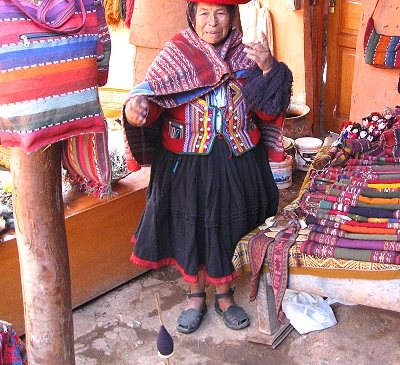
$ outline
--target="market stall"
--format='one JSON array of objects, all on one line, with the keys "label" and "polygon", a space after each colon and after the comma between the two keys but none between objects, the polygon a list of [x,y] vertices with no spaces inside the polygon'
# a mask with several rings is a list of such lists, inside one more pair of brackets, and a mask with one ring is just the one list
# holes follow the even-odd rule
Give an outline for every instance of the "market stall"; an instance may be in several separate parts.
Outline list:
[{"label": "market stall", "polygon": [[400,129],[395,123],[392,128],[388,128],[374,141],[358,138],[346,138],[344,130],[339,138],[327,137],[308,172],[297,199],[272,220],[245,236],[238,244],[233,261],[239,275],[252,274],[251,300],[257,299],[258,329],[248,334],[248,340],[264,343],[276,347],[292,329],[282,310],[282,300],[287,288],[357,304],[400,312],[398,290],[400,283],[400,171],[396,140]]}]

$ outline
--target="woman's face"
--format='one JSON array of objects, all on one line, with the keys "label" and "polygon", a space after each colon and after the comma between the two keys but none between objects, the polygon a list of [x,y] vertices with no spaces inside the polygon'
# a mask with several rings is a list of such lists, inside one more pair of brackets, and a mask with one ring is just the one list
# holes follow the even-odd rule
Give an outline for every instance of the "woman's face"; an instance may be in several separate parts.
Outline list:
[{"label": "woman's face", "polygon": [[227,6],[223,5],[205,3],[199,2],[197,5],[197,9],[195,17],[195,23],[194,27],[196,32],[201,39],[217,47],[223,43],[230,29],[231,23],[229,12]]}]

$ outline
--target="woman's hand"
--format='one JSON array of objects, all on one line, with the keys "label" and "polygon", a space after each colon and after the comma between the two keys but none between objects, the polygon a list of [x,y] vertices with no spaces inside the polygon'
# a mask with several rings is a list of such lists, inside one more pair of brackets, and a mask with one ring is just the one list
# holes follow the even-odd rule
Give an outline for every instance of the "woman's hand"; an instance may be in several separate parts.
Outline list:
[{"label": "woman's hand", "polygon": [[125,106],[125,113],[127,120],[131,125],[136,126],[143,126],[146,122],[149,110],[149,102],[146,96],[140,95],[141,96],[136,96],[130,99]]},{"label": "woman's hand", "polygon": [[244,53],[247,53],[247,57],[252,60],[255,61],[264,74],[268,73],[271,69],[274,62],[274,58],[271,53],[269,46],[268,40],[264,32],[261,32],[261,42],[258,40],[249,43],[245,45]]}]

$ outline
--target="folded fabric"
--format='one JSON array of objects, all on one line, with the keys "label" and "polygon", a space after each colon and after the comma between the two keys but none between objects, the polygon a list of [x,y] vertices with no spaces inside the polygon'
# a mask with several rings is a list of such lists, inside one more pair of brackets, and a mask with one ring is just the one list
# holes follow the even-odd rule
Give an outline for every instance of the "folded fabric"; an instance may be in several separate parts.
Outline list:
[{"label": "folded fabric", "polygon": [[398,218],[389,218],[369,217],[365,216],[351,213],[338,211],[336,210],[318,209],[317,213],[316,213],[315,217],[319,219],[325,219],[334,220],[338,217],[344,216],[349,218],[353,221],[361,222],[384,223],[391,222],[393,223],[398,222]]},{"label": "folded fabric", "polygon": [[332,227],[340,229],[351,232],[354,232],[351,227],[355,227],[358,230],[362,230],[367,233],[364,229],[368,230],[372,228],[374,233],[378,233],[374,228],[381,229],[393,229],[397,230],[400,229],[400,223],[397,219],[395,222],[361,222],[352,220],[348,217],[343,215],[337,215],[329,219],[319,218],[310,216],[306,218],[306,224],[316,224],[324,226]]},{"label": "folded fabric", "polygon": [[360,207],[369,207],[369,206],[377,208],[381,208],[391,210],[396,210],[400,209],[400,202],[398,198],[371,198],[360,196],[356,194],[352,195],[346,195],[344,196],[339,196],[327,195],[325,198],[326,201],[340,204],[344,204],[355,207],[359,206]]},{"label": "folded fabric", "polygon": [[392,210],[375,207],[355,206],[351,206],[339,203],[334,202],[330,202],[326,200],[321,200],[319,204],[319,208],[324,209],[331,210],[335,210],[348,213],[357,214],[363,216],[379,218],[400,218],[400,210]]},{"label": "folded fabric", "polygon": [[383,156],[379,157],[369,156],[363,156],[363,158],[361,159],[353,158],[348,160],[347,162],[347,166],[364,165],[371,165],[392,164],[394,165],[399,163],[400,162],[400,158],[398,157]]},{"label": "folded fabric", "polygon": [[363,249],[386,251],[400,252],[400,241],[392,241],[366,240],[357,240],[344,238],[311,231],[308,236],[309,240],[317,243],[344,248]]},{"label": "folded fabric", "polygon": [[376,234],[370,233],[359,233],[347,232],[343,230],[335,228],[330,227],[326,227],[319,225],[315,224],[311,224],[308,228],[312,231],[331,235],[351,239],[367,240],[369,239],[373,240],[392,241],[396,241],[400,240],[400,234],[386,234],[374,233]]},{"label": "folded fabric", "polygon": [[342,182],[333,184],[329,190],[329,195],[334,196],[338,196],[349,197],[351,193],[354,195],[367,197],[374,198],[400,198],[400,188],[389,188],[389,190],[385,189],[385,190],[368,187],[368,183],[362,184],[355,184],[347,180],[349,183],[344,182],[342,185]]},{"label": "folded fabric", "polygon": [[343,143],[342,149],[335,157],[332,162],[333,165],[338,164],[345,164],[352,157],[359,157],[359,155],[368,150],[371,149],[371,142],[366,139],[345,139]]},{"label": "folded fabric", "polygon": [[352,260],[372,262],[379,263],[400,265],[400,253],[391,251],[368,250],[364,249],[351,249],[321,244],[313,241],[308,240],[303,242],[300,248],[300,252],[310,255],[321,257],[332,257],[337,259]]},{"label": "folded fabric", "polygon": [[400,128],[392,128],[383,132],[380,137],[379,142],[381,146],[389,156],[398,157],[400,157]]}]

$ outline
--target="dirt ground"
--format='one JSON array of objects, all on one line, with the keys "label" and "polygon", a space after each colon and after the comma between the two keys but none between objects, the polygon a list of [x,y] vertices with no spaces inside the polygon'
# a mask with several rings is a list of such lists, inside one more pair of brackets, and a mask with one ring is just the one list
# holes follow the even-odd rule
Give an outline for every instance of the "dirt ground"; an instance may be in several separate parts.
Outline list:
[{"label": "dirt ground", "polygon": [[237,283],[235,298],[249,314],[251,322],[250,328],[239,331],[233,331],[225,327],[222,320],[213,310],[213,287],[207,287],[208,311],[199,330],[189,335],[180,334],[175,328],[176,319],[185,305],[185,297],[181,294],[188,290],[178,271],[171,267],[155,271],[151,271],[114,290],[74,311],[76,365],[160,365],[164,363],[157,353],[157,341],[160,325],[154,293],[160,294],[163,324],[173,338],[175,353],[170,359],[171,365],[326,365],[377,365],[400,364],[400,330],[398,313],[361,306],[350,306],[339,304],[331,305],[338,323],[330,328],[301,335],[295,330],[276,348],[272,350],[265,345],[246,341],[246,333],[258,325],[255,313],[255,304],[248,299],[250,278],[240,278]]},{"label": "dirt ground", "polygon": [[[189,335],[181,334],[175,329],[176,319],[185,306],[185,297],[181,294],[189,289],[176,268],[170,267],[155,271],[150,271],[75,310],[74,318],[76,365],[155,365],[168,364],[158,356],[157,341],[160,325],[155,297],[156,292],[160,297],[163,324],[172,337],[174,344],[174,355],[169,359],[169,365],[376,365],[400,365],[400,317],[399,313],[361,306],[352,306],[333,303],[332,308],[338,323],[330,328],[301,335],[295,330],[275,349],[271,349],[265,345],[247,341],[246,334],[258,326],[256,314],[256,303],[249,300],[250,277],[239,278],[236,284],[235,300],[249,313],[251,324],[249,328],[239,331],[233,331],[227,328],[213,309],[214,289],[211,285],[207,290],[208,311],[199,330]],[[287,205],[296,197],[305,174],[298,171],[293,174],[293,185],[290,189],[280,190],[281,200],[280,207]],[[399,292],[393,294],[400,298]]]}]

